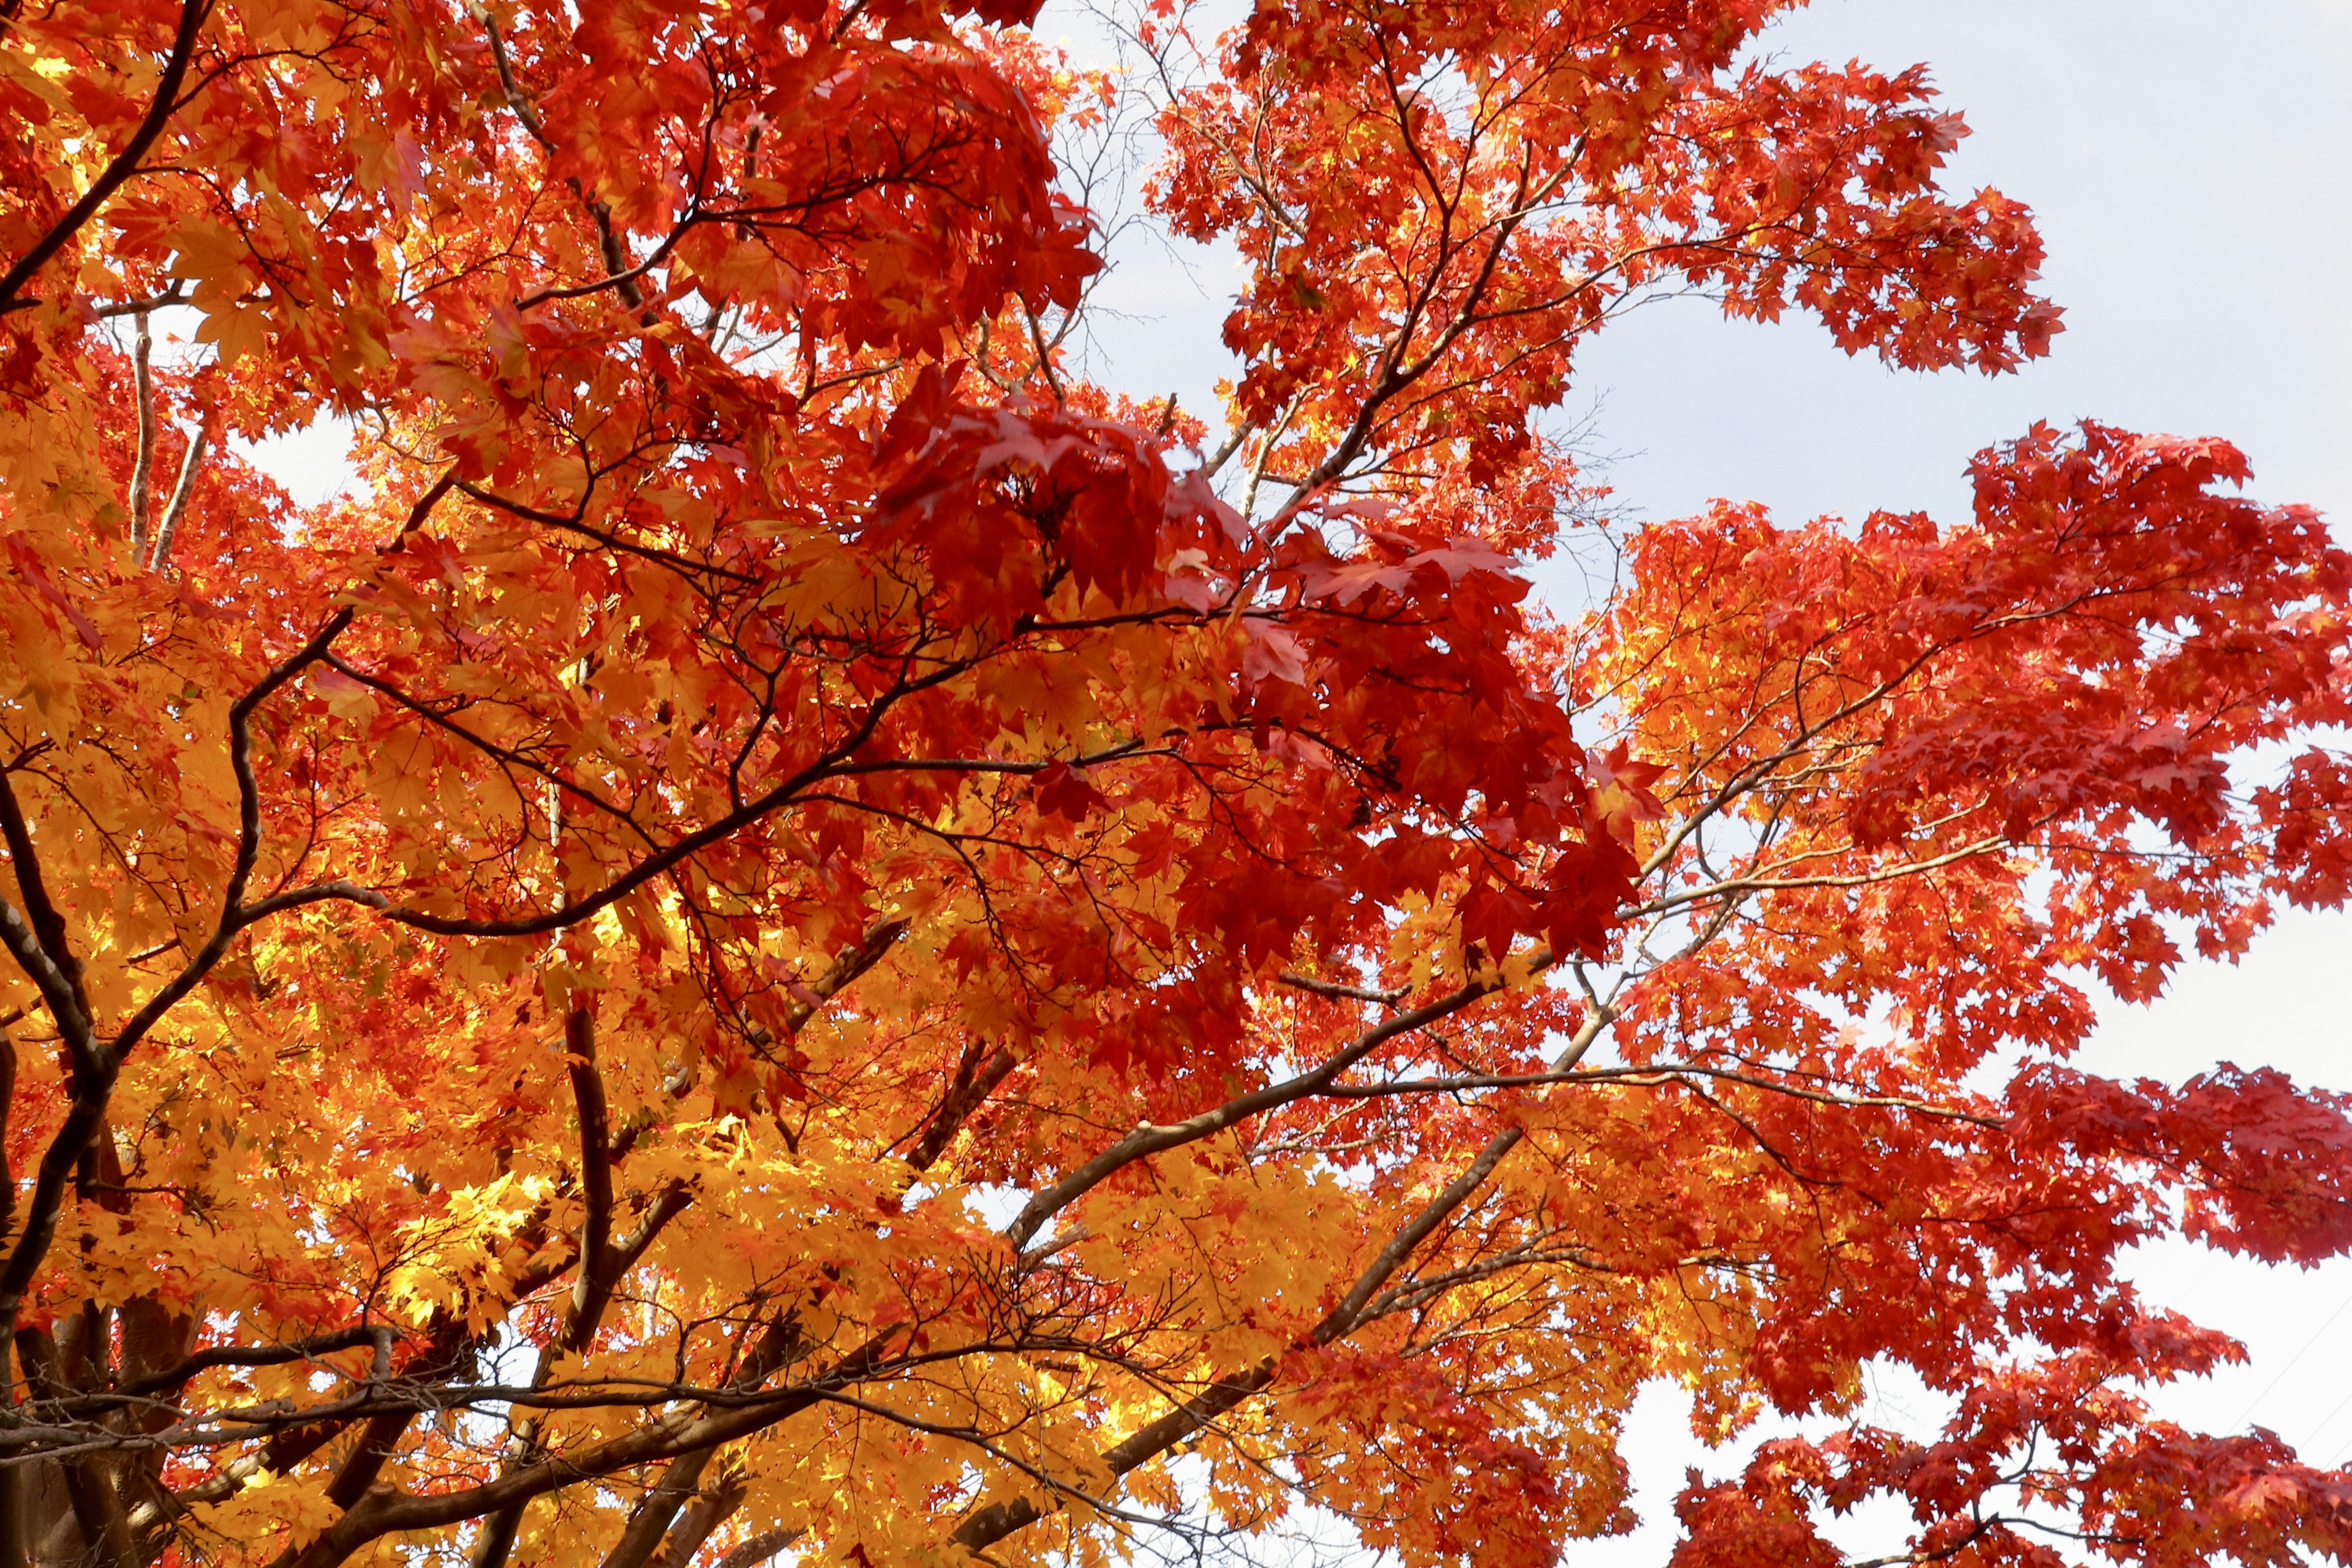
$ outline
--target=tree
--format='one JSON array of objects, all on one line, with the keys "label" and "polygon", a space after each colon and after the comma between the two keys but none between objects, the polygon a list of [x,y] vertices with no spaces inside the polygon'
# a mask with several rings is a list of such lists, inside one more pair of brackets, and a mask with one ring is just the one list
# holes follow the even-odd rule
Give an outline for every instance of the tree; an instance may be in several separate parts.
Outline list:
[{"label": "tree", "polygon": [[[2242,500],[2245,463],[2222,443],[2040,428],[1977,458],[1974,518],[1780,525],[1752,507],[1616,533],[1542,416],[1565,395],[1578,344],[1650,291],[1699,289],[1748,317],[1801,309],[1895,364],[2010,369],[2057,330],[2024,209],[1935,183],[1961,127],[1916,72],[1743,64],[1776,5],[1751,0],[1296,0],[1210,47],[1166,0],[1133,18],[1134,74],[1080,72],[1026,38],[1018,3],[128,0],[0,8],[1,833],[7,851],[0,1558],[11,1563],[646,1564],[1076,1560],[1251,1536],[1309,1502],[1407,1563],[1532,1562],[1628,1521],[1617,1425],[1643,1382],[1679,1379],[1716,1437],[1775,1411],[1828,1418],[1681,1498],[1679,1565],[1834,1563],[1819,1514],[1887,1493],[1916,1520],[1893,1561],[2049,1565],[2063,1544],[2146,1564],[2352,1556],[2352,1476],[2306,1468],[2274,1437],[2178,1431],[2133,1392],[2238,1355],[2232,1341],[2141,1301],[2116,1260],[2159,1234],[2303,1264],[2352,1248],[2352,1105],[2259,1070],[2120,1084],[2070,1068],[2096,983],[2146,998],[2183,953],[2240,952],[2278,900],[2343,902],[2348,561],[2310,511]],[[1149,210],[1247,261],[1225,339],[1245,362],[1219,419],[1086,383],[1068,353],[1099,262],[1072,181],[1146,106],[1162,146]],[[354,430],[360,494],[298,506],[234,444],[331,417]],[[1874,1359],[1911,1366],[1958,1412],[1936,1441],[1860,1426],[1859,1379]],[[1540,612],[1517,568],[1568,538],[1619,549],[1614,587],[1586,612]]]}]

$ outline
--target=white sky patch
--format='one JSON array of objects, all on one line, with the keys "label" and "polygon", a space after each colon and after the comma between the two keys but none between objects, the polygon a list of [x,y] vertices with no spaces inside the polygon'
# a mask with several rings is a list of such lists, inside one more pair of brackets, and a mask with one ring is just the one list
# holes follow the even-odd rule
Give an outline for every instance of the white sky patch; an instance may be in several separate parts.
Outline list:
[{"label": "white sky patch", "polygon": [[365,490],[352,464],[352,432],[349,424],[324,416],[305,428],[257,441],[231,437],[232,449],[286,489],[297,505],[307,510],[347,497],[361,499]]}]

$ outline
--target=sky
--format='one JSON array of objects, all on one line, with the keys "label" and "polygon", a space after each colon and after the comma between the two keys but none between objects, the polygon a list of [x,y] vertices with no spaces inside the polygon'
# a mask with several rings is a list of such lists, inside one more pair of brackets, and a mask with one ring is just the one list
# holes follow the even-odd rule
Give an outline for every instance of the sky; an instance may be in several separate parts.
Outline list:
[{"label": "sky", "polygon": [[[2229,437],[2251,455],[2260,499],[2317,505],[2352,542],[2352,0],[1822,0],[1772,34],[1771,53],[1897,68],[1922,61],[1975,132],[1954,157],[1952,184],[1993,184],[2036,210],[2050,253],[2043,284],[2068,313],[2052,356],[2009,378],[1898,373],[1841,354],[1818,326],[1728,324],[1701,301],[1667,301],[1612,325],[1581,358],[1577,393],[1617,505],[1629,518],[1672,518],[1717,497],[1761,500],[1785,519],[1923,509],[1954,521],[1965,515],[1969,455],[2033,423],[2093,418],[2140,430]],[[2158,1392],[2160,1409],[2210,1430],[2270,1426],[2319,1463],[2352,1461],[2352,1262],[2277,1272],[2179,1247],[2141,1257],[2137,1272],[2152,1296],[2242,1337],[2251,1361],[2208,1383]],[[2178,1080],[2221,1061],[2276,1064],[2309,1083],[2352,1090],[2352,919],[2290,915],[2236,965],[2191,964],[2153,1005],[2107,1008],[2086,1064],[2098,1071]],[[1092,371],[1142,395],[1176,390],[1188,408],[1206,412],[1220,363],[1217,260],[1129,250],[1103,298],[1125,315],[1098,331]],[[1667,1505],[1687,1463],[1723,1475],[1741,1456],[1698,1449],[1682,1428],[1679,1396],[1660,1388],[1638,1405],[1627,1445],[1648,1526],[1634,1536],[1576,1550],[1570,1562],[1606,1568],[1662,1563],[1672,1543]],[[338,487],[341,440],[324,429],[258,454],[302,497]],[[1872,1418],[1929,1415],[1933,1402],[1889,1379]],[[1895,1521],[1854,1521],[1840,1533],[1864,1552],[1895,1550]],[[1083,47],[1084,21],[1056,8],[1039,26],[1050,40],[1058,22]]]}]

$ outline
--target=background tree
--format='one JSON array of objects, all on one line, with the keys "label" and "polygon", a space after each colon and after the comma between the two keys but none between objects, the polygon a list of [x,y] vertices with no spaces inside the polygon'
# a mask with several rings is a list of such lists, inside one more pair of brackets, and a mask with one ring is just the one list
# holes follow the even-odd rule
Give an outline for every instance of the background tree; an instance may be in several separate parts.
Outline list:
[{"label": "background tree", "polygon": [[[2131,1390],[2233,1355],[2229,1339],[2141,1303],[2116,1260],[2155,1234],[2305,1262],[2352,1247],[2352,1107],[2259,1071],[2123,1085],[2067,1068],[2090,1019],[2082,978],[2147,995],[2182,951],[2237,952],[2280,898],[2341,902],[2345,619],[2352,570],[2311,513],[2239,500],[2243,462],[2222,444],[2042,428],[1978,459],[1976,516],[1787,529],[1736,508],[1628,536],[1615,593],[1586,616],[1540,616],[1513,568],[1580,527],[1588,492],[1538,419],[1565,394],[1577,345],[1647,289],[1696,288],[1754,317],[1801,308],[1899,365],[2010,368],[2055,330],[2023,210],[1934,184],[1960,128],[1914,73],[1740,63],[1774,6],[1726,1],[1269,5],[1206,54],[1180,10],[1142,14],[1133,84],[1073,71],[1024,39],[1013,7],[126,3],[103,12],[16,5],[0,33],[0,500],[7,1160],[0,1555],[20,1562],[608,1563],[1074,1560],[1254,1536],[1310,1501],[1406,1563],[1536,1561],[1626,1521],[1618,1423],[1645,1381],[1680,1379],[1711,1436],[1777,1411],[1852,1417],[1871,1362],[1901,1362],[1957,1403],[1938,1441],[1863,1427],[1769,1444],[1738,1480],[1685,1492],[1683,1563],[1835,1562],[1815,1514],[1891,1493],[1916,1520],[1897,1560],[2047,1564],[2056,1541],[2150,1564],[2349,1554],[2352,1477],[2305,1468],[2277,1441],[2170,1429]],[[1245,363],[1220,421],[1083,383],[1064,356],[1097,265],[1067,185],[1140,93],[1165,143],[1151,212],[1248,261],[1225,339]],[[230,446],[330,416],[352,424],[362,495],[298,507]]]}]

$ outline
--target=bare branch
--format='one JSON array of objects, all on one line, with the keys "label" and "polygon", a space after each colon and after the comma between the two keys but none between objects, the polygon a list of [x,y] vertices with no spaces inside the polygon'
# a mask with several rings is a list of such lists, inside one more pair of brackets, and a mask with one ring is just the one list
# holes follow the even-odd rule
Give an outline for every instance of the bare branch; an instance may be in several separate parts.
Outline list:
[{"label": "bare branch", "polygon": [[208,435],[201,423],[190,434],[173,490],[155,534],[149,569],[160,574],[165,571],[177,528],[190,501],[194,485],[208,443]]},{"label": "bare branch", "polygon": [[[1485,1184],[1526,1135],[1514,1127],[1494,1136],[1469,1165],[1391,1237],[1361,1272],[1346,1297],[1308,1332],[1303,1343],[1317,1347],[1338,1342],[1365,1321],[1382,1287],[1430,1236]],[[1276,1380],[1279,1362],[1271,1355],[1255,1367],[1222,1378],[1195,1398],[1181,1403],[1103,1453],[1102,1461],[1114,1475],[1125,1474],[1202,1430]],[[950,1539],[974,1552],[1045,1517],[1046,1508],[1029,1496],[994,1503],[968,1517]],[[1615,1017],[1615,1010],[1596,1002],[1575,1035],[1554,1059],[1551,1071],[1563,1074],[1575,1067]],[[1500,986],[1496,981],[1474,984],[1438,1001],[1458,1006]],[[1439,1005],[1434,1003],[1381,1027],[1402,1025]],[[1538,968],[1549,963],[1549,953],[1538,950]]]},{"label": "bare branch", "polygon": [[1276,977],[1279,984],[1335,1000],[1352,1000],[1391,1007],[1409,992],[1409,986],[1382,991],[1318,979],[1285,971]]},{"label": "bare branch", "polygon": [[155,294],[97,308],[92,313],[99,318],[107,319],[142,315],[153,310],[188,302],[185,279],[175,279],[163,289]]},{"label": "bare branch", "polygon": [[1892,1109],[1999,1130],[2007,1124],[2003,1120],[1900,1096],[1843,1094],[1811,1089],[1759,1075],[1684,1062],[1660,1062],[1638,1068],[1563,1070],[1525,1074],[1471,1074],[1447,1078],[1397,1079],[1370,1084],[1340,1084],[1323,1091],[1329,1098],[1363,1099],[1463,1092],[1489,1089],[1519,1089],[1573,1084],[1621,1085],[1644,1088],[1669,1087],[1686,1077],[1702,1077],[1837,1107]]},{"label": "bare branch", "polygon": [[[583,289],[537,295],[525,303],[536,303],[545,299],[590,292],[613,286],[631,309],[642,309],[646,300],[635,279],[659,258],[660,253],[641,266],[631,264],[613,224],[609,204],[589,195],[577,177],[565,181],[582,200],[595,229],[608,277]],[[546,132],[541,115],[516,79],[500,29],[489,10],[477,0],[467,9],[487,34],[503,96],[529,133],[551,157],[558,150]]]},{"label": "bare branch", "polygon": [[1008,1048],[999,1047],[976,1066],[969,1059],[961,1066],[957,1078],[935,1111],[922,1126],[922,1134],[906,1159],[908,1165],[917,1172],[924,1171],[935,1163],[961,1124],[1018,1063],[1019,1058]]},{"label": "bare branch", "polygon": [[[567,1015],[565,1025],[566,1068],[579,1121],[580,1184],[585,1208],[578,1242],[580,1261],[571,1297],[556,1333],[540,1353],[530,1384],[535,1389],[546,1386],[562,1362],[583,1354],[601,1324],[621,1275],[610,1242],[614,1194],[608,1101],[596,1064],[593,1016],[585,1005],[574,1005]],[[475,1543],[472,1568],[500,1568],[512,1551],[527,1500],[518,1500],[484,1520]],[[541,1420],[533,1415],[516,1423],[503,1469],[515,1469],[540,1452]]]},{"label": "bare branch", "polygon": [[142,310],[136,314],[133,356],[133,374],[137,445],[130,489],[131,519],[131,554],[134,565],[142,562],[146,553],[152,507],[151,488],[156,431],[151,360],[152,341],[148,312]]}]

